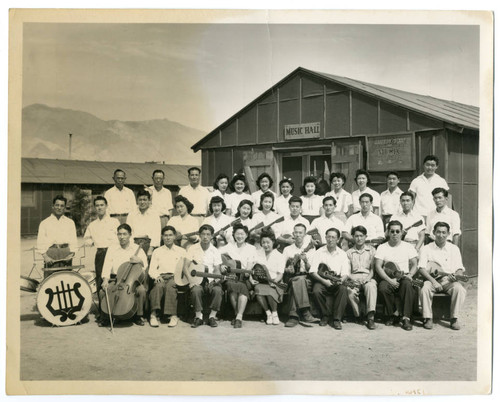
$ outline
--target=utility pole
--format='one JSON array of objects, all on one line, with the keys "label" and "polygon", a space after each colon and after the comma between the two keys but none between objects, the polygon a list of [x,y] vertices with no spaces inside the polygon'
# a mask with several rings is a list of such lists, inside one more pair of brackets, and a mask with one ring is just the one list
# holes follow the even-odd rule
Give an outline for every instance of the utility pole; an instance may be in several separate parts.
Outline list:
[{"label": "utility pole", "polygon": [[72,141],[72,133],[69,133],[69,159],[71,159],[71,155]]}]

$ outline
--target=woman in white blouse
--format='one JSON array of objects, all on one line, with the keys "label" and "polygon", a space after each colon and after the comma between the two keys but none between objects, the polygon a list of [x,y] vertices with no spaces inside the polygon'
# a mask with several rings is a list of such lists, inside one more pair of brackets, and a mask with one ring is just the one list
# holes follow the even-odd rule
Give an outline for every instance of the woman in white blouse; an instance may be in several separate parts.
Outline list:
[{"label": "woman in white blouse", "polygon": [[241,201],[245,199],[252,201],[252,196],[248,193],[249,187],[246,178],[244,174],[235,174],[232,179],[229,187],[232,193],[227,196],[226,203],[227,208],[225,213],[231,216],[236,216],[237,208]]},{"label": "woman in white blouse", "polygon": [[373,199],[372,207],[372,211],[377,215],[379,215],[380,205],[380,194],[368,187],[371,183],[369,174],[366,170],[362,169],[357,169],[355,176],[355,181],[358,187],[358,190],[356,190],[352,193],[352,197],[353,213],[359,212],[361,208],[360,207],[359,198],[362,194],[367,193],[372,195]]},{"label": "woman in white blouse", "polygon": [[213,187],[214,190],[212,194],[212,197],[218,196],[220,197],[226,202],[227,198],[230,194],[227,192],[229,184],[229,179],[227,175],[223,173],[222,173],[217,176],[217,177],[214,182]]},{"label": "woman in white blouse", "polygon": [[260,189],[252,193],[252,200],[254,204],[254,212],[257,212],[257,208],[260,204],[260,199],[261,195],[267,192],[271,192],[276,199],[276,194],[270,189],[274,182],[270,175],[267,173],[263,173],[259,175],[256,181],[256,185]]},{"label": "woman in white blouse", "polygon": [[175,228],[177,232],[176,244],[186,249],[190,247],[193,244],[199,242],[198,231],[199,227],[200,227],[198,219],[190,215],[194,207],[194,206],[188,199],[181,195],[178,195],[174,201],[174,206],[178,215],[171,218],[168,224]]},{"label": "woman in white blouse", "polygon": [[305,194],[300,197],[303,201],[302,208],[302,216],[310,222],[321,215],[322,209],[322,202],[323,196],[317,195],[316,192],[316,178],[313,176],[309,176],[304,179],[303,189]]},{"label": "woman in white blouse", "polygon": [[219,196],[215,196],[211,198],[209,205],[209,210],[211,215],[205,218],[202,224],[207,224],[213,227],[216,234],[213,239],[216,246],[222,246],[226,244],[225,235],[224,231],[216,233],[221,229],[230,224],[234,220],[225,214],[224,213],[226,206],[224,200]]},{"label": "woman in white blouse", "polygon": [[[253,205],[252,201],[246,199],[241,201],[237,208],[237,212],[236,213],[235,218],[239,218],[242,225],[247,227],[248,230],[251,230],[256,224],[253,218]],[[225,235],[227,243],[234,243],[233,232],[233,227],[229,227],[226,231]]]},{"label": "woman in white blouse", "polygon": [[352,195],[346,191],[343,187],[346,181],[346,177],[343,173],[339,172],[335,172],[330,175],[330,179],[331,191],[326,194],[326,196],[332,196],[336,201],[336,205],[334,215],[338,218],[345,223],[347,219],[352,213]]},{"label": "woman in white blouse", "polygon": [[278,214],[282,216],[288,216],[290,212],[289,205],[289,201],[292,195],[294,189],[294,185],[291,179],[285,177],[279,182],[279,187],[281,195],[275,199],[275,209]]},{"label": "woman in white blouse", "polygon": [[[221,270],[223,274],[230,273],[229,264],[224,264],[224,259],[227,257],[237,262],[238,268],[249,270],[253,267],[256,255],[256,251],[255,247],[247,243],[248,233],[248,228],[240,224],[236,224],[233,228],[233,236],[235,243],[230,243],[219,249],[220,252],[223,257],[223,263]],[[235,328],[242,328],[242,318],[248,301],[250,284],[248,274],[237,274],[238,280],[228,280],[226,283],[230,301],[236,316],[232,323]]]},{"label": "woman in white blouse", "polygon": [[[258,209],[259,211],[254,216],[254,221],[256,225],[260,223],[264,223],[264,226],[272,224],[275,221],[280,217],[274,210],[274,196],[271,192],[267,192],[261,195]],[[258,244],[260,244],[259,238],[262,229],[257,229],[251,235],[252,241],[254,241]]]},{"label": "woman in white blouse", "polygon": [[[261,249],[257,251],[255,263],[264,266],[267,270],[271,279],[275,282],[280,282],[283,276],[283,272],[285,264],[285,260],[282,254],[276,248],[277,245],[276,238],[272,230],[267,230],[261,234],[260,239]],[[267,316],[266,321],[266,325],[277,325],[280,323],[277,310],[278,305],[282,300],[283,290],[279,287],[273,284],[263,283],[257,283],[254,287],[257,301],[261,305]]]}]

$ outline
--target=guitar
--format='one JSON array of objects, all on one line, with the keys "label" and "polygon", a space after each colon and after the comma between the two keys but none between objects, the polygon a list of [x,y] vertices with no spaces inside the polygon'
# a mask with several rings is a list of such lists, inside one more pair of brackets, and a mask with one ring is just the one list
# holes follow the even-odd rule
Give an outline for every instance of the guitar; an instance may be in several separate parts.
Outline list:
[{"label": "guitar", "polygon": [[175,241],[175,244],[178,245],[183,248],[186,248],[187,246],[188,245],[197,243],[197,241],[193,242],[194,241],[189,240],[189,237],[196,235],[200,232],[196,231],[194,232],[190,232],[185,234],[177,233]]},{"label": "guitar", "polygon": [[264,225],[263,222],[257,225],[253,228],[249,230],[249,234],[257,229],[263,228],[260,230],[264,231],[268,229],[272,226],[277,223],[283,222],[285,219],[285,217],[283,216],[275,220],[267,225]]},{"label": "guitar", "polygon": [[228,229],[228,228],[233,226],[241,222],[241,218],[237,218],[231,222],[214,233],[213,237],[214,239],[222,232]]},{"label": "guitar", "polygon": [[[450,282],[449,278],[448,278],[451,274],[443,271],[441,265],[434,261],[428,261],[427,267],[430,272],[431,276],[438,280],[441,285],[444,285]],[[458,281],[467,282],[471,278],[479,276],[477,275],[454,275]]]},{"label": "guitar", "polygon": [[320,263],[318,269],[318,275],[325,279],[330,280],[334,284],[343,284],[348,287],[354,289],[360,289],[361,285],[358,281],[348,278],[343,282],[341,276],[330,270],[328,266],[324,263]]},{"label": "guitar", "polygon": [[190,273],[191,277],[209,278],[218,279],[222,282],[229,280],[236,280],[236,276],[234,275],[227,275],[217,274],[199,271],[193,269]]},{"label": "guitar", "polygon": [[191,275],[191,271],[196,269],[199,265],[195,260],[188,260],[182,257],[177,264],[174,273],[174,281],[176,285],[180,287],[190,285],[190,286],[200,285],[203,279],[199,277],[194,277]]}]

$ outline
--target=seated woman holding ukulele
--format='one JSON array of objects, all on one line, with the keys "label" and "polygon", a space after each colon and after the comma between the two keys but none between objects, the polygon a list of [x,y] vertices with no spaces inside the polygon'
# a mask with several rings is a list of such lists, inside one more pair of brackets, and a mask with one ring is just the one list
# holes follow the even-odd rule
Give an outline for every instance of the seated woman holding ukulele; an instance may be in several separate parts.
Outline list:
[{"label": "seated woman holding ukulele", "polygon": [[200,225],[198,219],[190,215],[194,207],[194,206],[188,199],[181,195],[178,195],[173,202],[178,215],[171,218],[168,225],[174,226],[177,232],[176,244],[186,249],[199,241],[198,230]]}]

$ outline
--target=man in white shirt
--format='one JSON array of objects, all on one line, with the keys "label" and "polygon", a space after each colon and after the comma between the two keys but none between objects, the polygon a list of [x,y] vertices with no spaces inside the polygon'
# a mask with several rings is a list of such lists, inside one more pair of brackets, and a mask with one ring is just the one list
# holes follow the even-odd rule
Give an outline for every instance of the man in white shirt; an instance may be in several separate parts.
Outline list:
[{"label": "man in white shirt", "polygon": [[447,206],[448,198],[448,192],[446,189],[437,187],[432,192],[435,208],[429,212],[427,218],[426,235],[432,240],[434,240],[433,227],[438,222],[446,222],[450,227],[447,240],[451,242],[455,245],[459,245],[459,239],[461,234],[460,223],[460,217],[458,213]]},{"label": "man in white shirt", "polygon": [[185,186],[180,189],[179,194],[187,198],[194,206],[193,210],[191,213],[191,215],[198,218],[201,225],[203,219],[207,214],[209,202],[211,197],[209,191],[204,187],[200,185],[201,170],[197,167],[191,167],[188,171],[189,185]]},{"label": "man in white shirt", "polygon": [[400,180],[399,173],[392,171],[386,175],[387,181],[388,190],[383,191],[380,196],[381,213],[383,221],[385,227],[391,218],[391,216],[401,211],[400,200],[400,195],[402,194],[402,190],[398,187]]},{"label": "man in white shirt", "polygon": [[310,302],[308,292],[311,283],[307,280],[307,274],[310,268],[310,263],[314,250],[314,245],[311,241],[308,245],[305,241],[306,233],[306,226],[300,223],[295,225],[293,234],[294,244],[285,247],[283,254],[285,264],[283,281],[288,284],[288,303],[285,308],[288,312],[288,320],[285,324],[285,327],[294,327],[299,323],[299,319],[307,324],[312,323],[320,321],[313,317],[310,311]]},{"label": "man in white shirt", "polygon": [[139,190],[137,197],[137,208],[128,217],[127,222],[131,227],[134,234],[134,242],[141,242],[143,249],[150,259],[154,249],[160,246],[160,241],[161,225],[160,218],[156,212],[150,206],[151,194],[145,190]]},{"label": "man in white shirt", "polygon": [[173,210],[172,195],[170,191],[163,186],[164,182],[165,174],[163,170],[157,169],[152,173],[153,185],[145,188],[151,193],[152,200],[151,201],[152,207],[158,214],[160,218],[162,228],[167,225],[168,221],[172,215]]},{"label": "man in white shirt", "polygon": [[361,208],[360,212],[352,215],[347,219],[342,236],[351,243],[354,243],[351,233],[352,228],[358,226],[364,226],[367,230],[367,241],[377,245],[385,239],[384,229],[382,219],[371,211],[373,199],[371,194],[364,193],[359,198],[359,203]]},{"label": "man in white shirt", "polygon": [[[37,251],[44,257],[44,267],[48,268],[72,265],[72,259],[78,248],[76,232],[76,228],[73,220],[64,216],[67,203],[67,199],[61,195],[57,195],[53,200],[52,211],[51,215],[40,223],[37,238]],[[50,275],[52,271],[44,271],[44,278]]]},{"label": "man in white shirt", "polygon": [[[104,301],[100,304],[107,303],[107,300],[103,298],[109,286],[115,283],[120,266],[125,263],[139,264],[144,272],[147,266],[147,258],[140,246],[136,245],[131,242],[132,229],[127,223],[119,225],[117,229],[117,234],[119,245],[110,247],[106,255],[103,267],[102,276],[102,288],[100,298]],[[141,284],[135,288],[135,296],[137,299],[137,309],[134,321],[136,325],[144,326],[146,322],[144,316],[146,297],[146,290],[143,284]],[[102,321],[98,324],[105,327],[108,323],[105,316]]]},{"label": "man in white shirt", "polygon": [[434,207],[432,192],[435,188],[440,187],[449,190],[446,180],[436,173],[439,163],[439,159],[433,155],[429,155],[425,157],[423,162],[424,172],[411,181],[409,190],[415,195],[415,204],[416,212],[426,218],[428,214]]},{"label": "man in white shirt", "polygon": [[[326,233],[326,245],[317,250],[313,255],[311,264],[310,275],[314,282],[313,289],[313,296],[321,311],[322,317],[321,316],[320,326],[325,326],[329,323],[337,330],[342,330],[341,320],[348,302],[348,291],[344,283],[351,271],[350,263],[345,252],[336,246],[341,236],[339,230],[335,228],[329,228]],[[330,271],[341,278],[341,282],[335,284],[332,280],[324,278],[318,274],[318,269],[321,263],[326,265]]]},{"label": "man in white shirt", "polygon": [[334,214],[336,205],[336,201],[334,197],[330,196],[326,196],[323,200],[323,205],[324,215],[318,218],[314,219],[311,225],[310,229],[312,230],[317,229],[319,236],[313,236],[315,243],[315,247],[326,244],[326,231],[331,228],[336,228],[341,234],[344,230],[344,223],[340,219],[336,218]]},{"label": "man in white shirt", "polygon": [[124,186],[126,179],[126,175],[124,171],[120,169],[116,169],[114,172],[113,178],[115,185],[104,193],[104,197],[108,200],[108,212],[110,216],[118,219],[122,223],[126,222],[128,214],[132,212],[135,208],[136,203],[134,194],[132,190]]},{"label": "man in white shirt", "polygon": [[[163,227],[161,232],[164,245],[154,250],[151,260],[149,270],[149,275],[154,283],[149,296],[151,310],[150,323],[151,327],[158,327],[161,319],[161,315],[170,316],[168,327],[174,327],[178,324],[177,309],[177,287],[174,280],[174,275],[179,265],[185,263],[186,251],[182,248],[175,245],[176,231],[174,227],[168,225]],[[161,314],[161,302],[164,298],[163,312]]]},{"label": "man in white shirt", "polygon": [[403,231],[404,241],[413,245],[414,245],[418,253],[424,242],[425,236],[425,222],[423,217],[417,213],[413,207],[414,205],[414,194],[408,191],[402,193],[400,197],[400,202],[402,211],[392,216],[392,220],[397,220],[403,224]]},{"label": "man in white shirt", "polygon": [[[450,315],[451,319],[450,324],[452,330],[459,330],[460,326],[458,320],[466,295],[466,291],[463,287],[457,280],[456,275],[463,275],[465,273],[459,248],[455,245],[448,242],[447,240],[450,230],[450,226],[445,222],[437,222],[434,227],[433,233],[435,238],[435,242],[428,244],[422,248],[418,265],[420,274],[426,279],[421,291],[422,313],[424,320],[424,329],[432,329],[433,323],[432,301],[435,293],[446,293],[451,296]],[[432,262],[438,264],[443,273],[438,275],[433,275],[428,264]]]},{"label": "man in white shirt", "polygon": [[[118,245],[117,234],[116,236],[117,229],[120,223],[116,218],[111,218],[107,213],[107,201],[105,197],[101,196],[97,196],[94,200],[94,205],[97,215],[97,219],[93,220],[88,226],[84,235],[84,241],[86,246],[90,246],[94,245],[96,249],[94,264],[95,265],[96,283],[97,294],[99,294],[102,282],[102,271],[105,258],[107,251],[110,247]],[[100,298],[99,300],[99,312],[101,311]]]},{"label": "man in white shirt", "polygon": [[[294,243],[293,233],[295,225],[299,223],[303,224],[306,228],[306,231],[309,230],[310,225],[308,220],[301,215],[302,199],[296,196],[292,196],[288,201],[290,214],[284,218],[285,220],[276,226],[275,232],[279,246],[277,247],[281,252],[285,247]],[[307,237],[303,240],[308,244],[308,239]]]},{"label": "man in white shirt", "polygon": [[[199,229],[199,233],[200,241],[192,246],[187,251],[186,261],[184,269],[188,269],[189,264],[193,261],[204,268],[206,272],[216,274],[221,274],[221,267],[222,261],[220,252],[213,246],[212,241],[214,233],[214,228],[209,225],[202,225]],[[208,323],[210,327],[218,327],[216,316],[220,308],[222,300],[223,290],[219,281],[215,282],[212,278],[205,278],[201,284],[192,286],[190,290],[192,303],[195,311],[195,317],[191,327],[196,328],[203,324],[203,295],[206,294],[210,297],[209,304],[210,313]]]},{"label": "man in white shirt", "polygon": [[[383,300],[387,316],[386,325],[400,325],[399,315],[402,313],[402,328],[408,331],[413,329],[411,321],[415,304],[416,292],[412,284],[412,280],[417,270],[417,252],[413,246],[401,240],[403,228],[401,222],[397,221],[392,221],[388,223],[389,241],[379,246],[375,254],[375,268],[381,280],[379,284],[379,293]],[[384,265],[388,262],[392,262],[398,267],[402,275],[399,279],[390,277],[384,270]],[[402,306],[402,312],[396,305],[396,295],[399,296]]]}]

